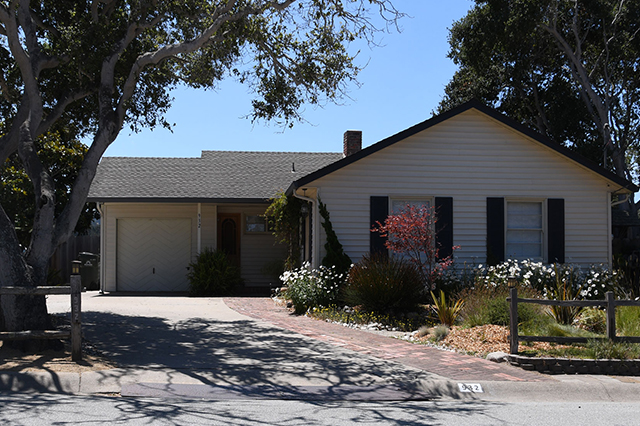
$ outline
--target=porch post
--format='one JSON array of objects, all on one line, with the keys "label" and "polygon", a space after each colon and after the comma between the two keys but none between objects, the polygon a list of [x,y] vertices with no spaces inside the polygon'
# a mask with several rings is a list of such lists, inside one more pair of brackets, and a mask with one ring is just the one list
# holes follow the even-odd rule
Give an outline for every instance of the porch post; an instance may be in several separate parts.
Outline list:
[{"label": "porch post", "polygon": [[197,254],[201,254],[201,224],[202,220],[201,215],[201,203],[198,203],[197,206]]}]

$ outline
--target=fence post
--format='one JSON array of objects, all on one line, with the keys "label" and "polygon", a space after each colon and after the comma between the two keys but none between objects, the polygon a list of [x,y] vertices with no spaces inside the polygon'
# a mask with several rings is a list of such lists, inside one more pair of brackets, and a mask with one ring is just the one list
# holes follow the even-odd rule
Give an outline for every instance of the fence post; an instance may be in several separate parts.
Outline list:
[{"label": "fence post", "polygon": [[72,357],[73,361],[78,362],[82,360],[82,354],[81,345],[82,341],[81,318],[81,292],[82,290],[81,277],[78,272],[70,276],[71,296],[71,335]]},{"label": "fence post", "polygon": [[607,338],[612,341],[616,341],[616,335],[615,312],[614,293],[610,291],[605,293],[606,307],[606,324]]},{"label": "fence post", "polygon": [[518,354],[518,313],[517,308],[518,300],[517,287],[510,287],[509,291],[510,297],[510,354]]}]

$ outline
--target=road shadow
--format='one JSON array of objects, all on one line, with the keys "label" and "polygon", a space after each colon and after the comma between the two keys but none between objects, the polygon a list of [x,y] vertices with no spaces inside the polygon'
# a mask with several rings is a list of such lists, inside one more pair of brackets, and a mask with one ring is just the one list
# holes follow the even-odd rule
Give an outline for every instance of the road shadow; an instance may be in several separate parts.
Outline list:
[{"label": "road shadow", "polygon": [[222,321],[200,318],[172,322],[160,317],[130,316],[107,312],[90,312],[83,312],[83,333],[92,345],[121,368],[132,369],[163,369],[174,370],[193,377],[204,383],[239,385],[253,385],[316,384],[326,386],[350,385],[369,386],[397,381],[410,382],[420,373],[400,365],[365,356],[276,327],[250,320]]}]

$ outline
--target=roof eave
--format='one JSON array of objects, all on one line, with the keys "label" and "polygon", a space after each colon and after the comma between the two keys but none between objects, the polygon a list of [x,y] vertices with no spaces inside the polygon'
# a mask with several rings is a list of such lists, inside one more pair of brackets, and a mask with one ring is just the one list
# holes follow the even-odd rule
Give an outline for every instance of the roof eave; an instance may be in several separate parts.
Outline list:
[{"label": "roof eave", "polygon": [[89,197],[86,202],[109,203],[204,203],[231,204],[235,203],[240,204],[266,204],[270,202],[270,198],[204,198],[200,197],[194,198],[186,197],[184,198],[176,197],[97,197]]}]

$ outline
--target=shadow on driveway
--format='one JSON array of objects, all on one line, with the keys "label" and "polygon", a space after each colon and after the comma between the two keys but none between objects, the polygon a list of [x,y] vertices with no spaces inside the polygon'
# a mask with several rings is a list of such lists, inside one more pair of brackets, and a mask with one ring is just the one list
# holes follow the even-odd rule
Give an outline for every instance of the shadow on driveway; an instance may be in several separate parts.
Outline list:
[{"label": "shadow on driveway", "polygon": [[404,388],[421,378],[428,378],[427,374],[397,364],[358,354],[278,328],[250,320],[224,321],[196,318],[172,322],[156,317],[129,316],[103,312],[83,312],[83,329],[86,337],[99,350],[124,369],[169,369],[194,378],[202,383],[215,385],[330,386],[346,385],[369,386],[402,382]]}]

